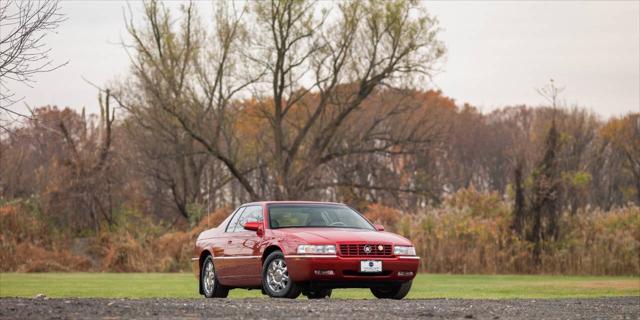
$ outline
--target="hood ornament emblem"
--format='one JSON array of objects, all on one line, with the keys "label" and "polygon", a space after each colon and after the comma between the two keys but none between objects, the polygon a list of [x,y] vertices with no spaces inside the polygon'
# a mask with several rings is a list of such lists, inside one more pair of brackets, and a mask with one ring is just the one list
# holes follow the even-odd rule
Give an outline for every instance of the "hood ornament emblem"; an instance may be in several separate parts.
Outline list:
[{"label": "hood ornament emblem", "polygon": [[366,254],[371,253],[372,249],[371,246],[367,245],[365,245],[363,249]]},{"label": "hood ornament emblem", "polygon": [[385,248],[381,245],[379,245],[378,248],[379,251],[383,251],[384,249]]}]

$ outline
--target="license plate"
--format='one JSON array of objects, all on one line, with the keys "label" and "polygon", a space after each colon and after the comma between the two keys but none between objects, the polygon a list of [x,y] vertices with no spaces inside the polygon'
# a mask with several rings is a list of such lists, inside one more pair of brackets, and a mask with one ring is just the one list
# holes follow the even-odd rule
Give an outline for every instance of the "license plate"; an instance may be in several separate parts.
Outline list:
[{"label": "license plate", "polygon": [[361,262],[360,271],[363,272],[382,272],[382,261],[376,260],[364,260],[362,261]]}]

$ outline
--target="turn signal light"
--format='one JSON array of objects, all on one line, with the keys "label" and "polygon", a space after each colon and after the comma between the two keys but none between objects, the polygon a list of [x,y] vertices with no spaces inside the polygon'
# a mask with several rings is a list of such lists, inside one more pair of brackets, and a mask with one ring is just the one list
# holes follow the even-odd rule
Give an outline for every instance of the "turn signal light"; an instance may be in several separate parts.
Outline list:
[{"label": "turn signal light", "polygon": [[332,270],[316,270],[313,272],[317,275],[324,276],[330,276],[334,275],[334,271]]},{"label": "turn signal light", "polygon": [[410,271],[399,271],[398,274],[398,276],[413,276],[414,273]]}]

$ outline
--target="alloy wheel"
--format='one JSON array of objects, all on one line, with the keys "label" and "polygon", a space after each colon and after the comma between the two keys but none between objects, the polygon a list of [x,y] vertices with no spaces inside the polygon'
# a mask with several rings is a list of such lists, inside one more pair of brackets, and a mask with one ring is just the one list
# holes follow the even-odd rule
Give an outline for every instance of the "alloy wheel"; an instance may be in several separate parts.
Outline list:
[{"label": "alloy wheel", "polygon": [[278,293],[285,289],[289,283],[290,279],[289,278],[286,262],[282,258],[278,258],[271,261],[267,271],[267,284],[274,293]]},{"label": "alloy wheel", "polygon": [[215,273],[214,269],[213,264],[211,261],[207,261],[205,268],[203,283],[205,292],[210,293],[212,292],[215,284]]}]

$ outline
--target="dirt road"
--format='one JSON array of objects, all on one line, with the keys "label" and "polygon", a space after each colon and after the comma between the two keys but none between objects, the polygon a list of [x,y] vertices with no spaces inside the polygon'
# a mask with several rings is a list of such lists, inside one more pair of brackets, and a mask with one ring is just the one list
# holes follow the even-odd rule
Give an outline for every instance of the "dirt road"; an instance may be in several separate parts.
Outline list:
[{"label": "dirt road", "polygon": [[394,301],[388,300],[344,300],[332,299],[311,301],[306,299],[289,300],[273,299],[141,299],[137,300],[121,299],[48,299],[0,298],[0,319],[69,319],[100,318],[117,319],[146,318],[196,318],[251,319],[391,319],[410,318],[433,319],[626,319],[640,319],[640,297],[621,297],[617,298],[545,300],[445,300],[447,299]]}]

